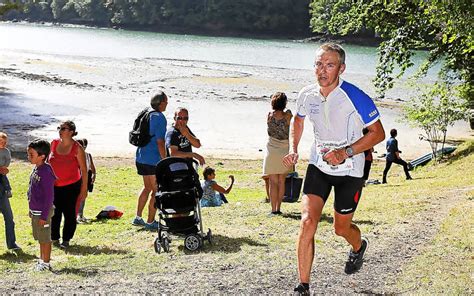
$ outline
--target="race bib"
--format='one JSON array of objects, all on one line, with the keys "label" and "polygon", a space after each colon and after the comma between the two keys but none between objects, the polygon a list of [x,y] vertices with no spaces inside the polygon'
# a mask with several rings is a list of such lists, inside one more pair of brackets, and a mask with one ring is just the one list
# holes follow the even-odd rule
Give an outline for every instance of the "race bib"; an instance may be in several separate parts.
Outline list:
[{"label": "race bib", "polygon": [[323,160],[323,156],[319,154],[316,165],[321,171],[330,172],[340,172],[352,170],[354,166],[353,159],[351,158],[347,158],[343,163],[334,166],[329,164],[325,161]]},{"label": "race bib", "polygon": [[341,143],[325,142],[324,145],[319,146],[317,150],[318,156],[317,160],[316,165],[319,169],[325,172],[331,173],[332,172],[342,172],[352,170],[354,166],[353,158],[348,158],[344,160],[344,162],[338,165],[331,165],[324,160],[324,155],[333,149],[338,149],[336,148],[342,146]]}]

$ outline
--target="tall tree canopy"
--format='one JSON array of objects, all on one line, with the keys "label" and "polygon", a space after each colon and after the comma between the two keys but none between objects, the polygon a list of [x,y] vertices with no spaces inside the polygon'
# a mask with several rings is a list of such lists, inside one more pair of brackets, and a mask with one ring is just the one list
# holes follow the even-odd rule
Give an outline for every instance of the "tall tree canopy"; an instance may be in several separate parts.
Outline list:
[{"label": "tall tree canopy", "polygon": [[312,17],[311,22],[313,31],[337,35],[343,35],[361,32],[373,31],[385,40],[379,45],[379,62],[377,68],[377,74],[374,82],[382,97],[385,91],[393,86],[394,80],[404,74],[407,68],[413,66],[412,59],[416,49],[427,49],[429,53],[425,63],[421,66],[417,74],[419,76],[425,75],[428,69],[438,62],[442,64],[439,74],[442,80],[458,83],[459,87],[457,95],[468,100],[474,109],[474,95],[473,90],[474,76],[473,11],[472,0],[445,1],[441,0],[427,1],[423,0],[403,1],[368,0],[313,0],[311,4]]},{"label": "tall tree canopy", "polygon": [[27,19],[35,21],[52,21],[90,24],[104,26],[108,25],[159,30],[166,26],[182,30],[198,30],[221,33],[229,32],[280,34],[284,36],[293,35],[309,35],[309,6],[310,0],[271,0],[265,1],[243,0],[106,0],[25,0],[21,9],[18,5],[8,5],[8,9],[17,10],[2,15],[6,19]]}]

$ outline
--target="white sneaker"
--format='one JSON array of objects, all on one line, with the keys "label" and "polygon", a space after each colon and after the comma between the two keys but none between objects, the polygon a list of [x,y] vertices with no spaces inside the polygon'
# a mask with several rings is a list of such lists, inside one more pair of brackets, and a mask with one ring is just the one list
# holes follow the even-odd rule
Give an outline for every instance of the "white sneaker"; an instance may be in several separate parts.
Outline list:
[{"label": "white sneaker", "polygon": [[49,263],[42,262],[38,262],[35,266],[34,269],[35,271],[40,272],[47,271],[51,271],[51,267]]}]

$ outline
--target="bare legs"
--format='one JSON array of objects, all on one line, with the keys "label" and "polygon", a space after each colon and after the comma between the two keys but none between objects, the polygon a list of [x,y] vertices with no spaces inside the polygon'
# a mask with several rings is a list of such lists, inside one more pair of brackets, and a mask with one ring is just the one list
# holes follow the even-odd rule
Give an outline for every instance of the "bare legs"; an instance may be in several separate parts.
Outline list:
[{"label": "bare legs", "polygon": [[50,259],[52,246],[51,242],[49,243],[40,243],[40,259],[44,261],[42,262],[49,263],[50,261]]},{"label": "bare legs", "polygon": [[151,223],[155,220],[156,208],[154,207],[155,199],[155,195],[157,190],[156,177],[153,175],[144,175],[143,178],[144,186],[141,191],[139,195],[136,216],[141,217],[144,208],[149,198],[148,210],[148,214],[147,223]]},{"label": "bare legs", "polygon": [[298,270],[301,283],[309,283],[312,264],[313,262],[315,248],[314,247],[314,238],[324,205],[323,199],[315,195],[308,194],[310,195],[303,195],[302,200],[302,212],[299,236],[297,246]]},{"label": "bare legs", "polygon": [[[302,196],[302,214],[297,248],[298,266],[299,277],[301,283],[309,283],[312,265],[315,251],[314,238],[324,205],[324,202],[322,198],[316,195],[307,194]],[[353,213],[343,215],[336,212],[334,214],[334,227],[336,235],[343,237],[352,247],[354,251],[358,251],[361,246],[361,236],[360,231],[356,225],[352,223]]]},{"label": "bare legs", "polygon": [[334,216],[335,218],[334,223],[334,227],[336,235],[343,237],[352,247],[353,251],[358,251],[360,248],[362,243],[361,238],[361,233],[359,229],[352,221],[354,213],[346,214],[340,214],[334,211]]},{"label": "bare legs", "polygon": [[273,174],[269,175],[269,192],[270,200],[272,208],[272,212],[278,212],[280,211],[280,207],[282,202],[285,190],[285,181],[286,175],[284,174]]}]

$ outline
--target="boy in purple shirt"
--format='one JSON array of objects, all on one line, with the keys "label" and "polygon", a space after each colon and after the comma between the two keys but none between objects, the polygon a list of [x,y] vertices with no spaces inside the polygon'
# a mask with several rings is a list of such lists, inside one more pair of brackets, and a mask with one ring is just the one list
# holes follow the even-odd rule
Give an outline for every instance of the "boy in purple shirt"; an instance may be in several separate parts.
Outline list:
[{"label": "boy in purple shirt", "polygon": [[27,151],[28,159],[35,166],[30,176],[30,180],[28,193],[29,209],[29,215],[32,220],[33,238],[39,242],[40,246],[40,259],[36,265],[34,270],[39,271],[51,270],[50,261],[52,244],[51,237],[51,218],[54,213],[53,198],[54,200],[54,182],[56,178],[53,170],[50,165],[44,162],[50,153],[50,145],[48,141],[37,139],[29,143]]}]

